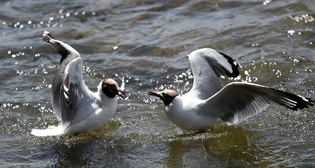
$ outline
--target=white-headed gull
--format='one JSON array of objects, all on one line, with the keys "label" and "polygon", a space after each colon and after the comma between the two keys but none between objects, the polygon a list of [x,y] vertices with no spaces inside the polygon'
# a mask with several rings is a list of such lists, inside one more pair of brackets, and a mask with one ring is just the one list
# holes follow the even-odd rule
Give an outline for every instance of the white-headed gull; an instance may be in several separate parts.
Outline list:
[{"label": "white-headed gull", "polygon": [[86,86],[82,77],[82,59],[77,51],[69,45],[53,38],[49,32],[45,31],[43,34],[43,40],[51,45],[61,55],[60,66],[54,78],[52,85],[52,100],[53,110],[57,118],[61,123],[57,126],[51,126],[46,129],[33,129],[31,133],[36,136],[52,136],[68,134],[83,133],[87,133],[100,128],[113,117],[117,107],[117,101],[116,94],[124,98],[125,94],[123,90],[119,89],[117,82],[112,79],[106,79],[100,82],[97,87],[97,91],[93,92]]},{"label": "white-headed gull", "polygon": [[311,99],[298,95],[281,91],[256,84],[250,83],[234,82],[227,84],[223,89],[218,78],[221,76],[226,75],[230,77],[235,77],[239,75],[238,64],[230,57],[213,49],[205,48],[194,51],[188,55],[194,77],[194,82],[191,90],[185,94],[179,95],[176,91],[170,90],[166,90],[158,92],[154,91],[151,91],[147,94],[159,97],[165,105],[165,111],[168,118],[178,126],[187,130],[202,130],[210,127],[219,119],[230,124],[237,124],[258,113],[264,110],[271,104],[275,104],[284,106],[293,110],[296,110],[314,106]]}]

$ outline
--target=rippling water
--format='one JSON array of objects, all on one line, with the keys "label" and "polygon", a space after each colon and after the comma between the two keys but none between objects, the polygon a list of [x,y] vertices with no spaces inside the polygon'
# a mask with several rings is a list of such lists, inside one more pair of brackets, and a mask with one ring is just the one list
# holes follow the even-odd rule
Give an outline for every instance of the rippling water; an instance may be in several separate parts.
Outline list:
[{"label": "rippling water", "polygon": [[[148,90],[170,88],[188,91],[192,83],[191,73],[186,55],[196,49],[206,47],[214,48],[229,55],[242,65],[240,81],[244,80],[303,95],[315,99],[315,63],[314,45],[315,41],[315,2],[311,0],[288,0],[284,1],[268,0],[232,1],[228,0],[218,1],[195,1],[181,0],[163,1],[119,0],[86,2],[82,1],[69,2],[65,1],[54,2],[42,1],[5,1],[0,1],[0,82],[1,86],[0,95],[0,136],[0,167],[15,167],[20,166],[41,167],[45,166],[68,167],[96,166],[101,167],[263,167],[272,166],[313,167],[315,158],[315,121],[314,108],[298,111],[293,111],[273,106],[262,113],[236,126],[228,126],[219,122],[214,126],[212,131],[200,134],[195,134],[181,130],[169,121],[163,112],[162,103],[146,95]],[[114,118],[100,130],[88,135],[40,138],[29,135],[32,128],[44,128],[58,122],[54,116],[50,102],[51,83],[58,66],[60,56],[41,40],[41,35],[44,30],[48,30],[57,38],[71,45],[80,52],[84,62],[84,81],[94,91],[98,83],[105,77],[126,76],[126,88],[129,96],[127,100],[120,100],[117,112]],[[231,82],[231,79],[223,79],[223,83]]]}]

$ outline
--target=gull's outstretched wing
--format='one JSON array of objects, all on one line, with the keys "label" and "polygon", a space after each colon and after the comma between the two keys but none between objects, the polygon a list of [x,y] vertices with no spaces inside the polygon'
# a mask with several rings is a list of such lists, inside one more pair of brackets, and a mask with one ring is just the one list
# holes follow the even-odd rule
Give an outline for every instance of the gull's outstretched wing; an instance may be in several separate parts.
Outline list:
[{"label": "gull's outstretched wing", "polygon": [[239,75],[238,64],[234,62],[234,60],[228,56],[215,50],[206,48],[194,51],[189,55],[189,59],[194,77],[194,81],[192,89],[187,94],[193,94],[199,98],[203,100],[207,99],[217,92],[222,88],[221,84],[218,77],[226,75],[230,77],[235,77]]},{"label": "gull's outstretched wing", "polygon": [[271,104],[275,104],[284,106],[293,110],[296,110],[306,108],[310,106],[314,106],[311,99],[302,96],[289,93],[266,87],[261,85],[253,84],[238,82],[234,82],[227,85],[223,88],[217,93],[207,100],[200,111],[201,115],[210,115],[221,118],[223,121],[228,122],[232,124],[236,124],[262,111],[267,108]]},{"label": "gull's outstretched wing", "polygon": [[54,78],[52,86],[52,103],[54,108],[54,112],[57,118],[63,122],[69,122],[73,116],[73,112],[69,112],[69,110],[74,108],[76,103],[77,89],[78,82],[82,79],[82,60],[79,53],[73,48],[69,45],[61,41],[55,39],[48,31],[44,31],[42,37],[43,41],[49,43],[61,56],[60,62],[60,66]]},{"label": "gull's outstretched wing", "polygon": [[69,45],[61,41],[55,39],[48,31],[44,31],[43,35],[42,36],[43,41],[44,41],[48,43],[52,46],[52,48],[56,50],[62,57],[60,61],[61,64],[65,58],[66,59],[68,57],[74,58],[76,57],[80,57],[80,54],[73,48]]},{"label": "gull's outstretched wing", "polygon": [[78,58],[73,59],[67,66],[65,70],[65,75],[63,76],[63,80],[62,84],[60,88],[60,99],[59,104],[60,102],[59,108],[60,106],[61,120],[64,125],[65,124],[70,123],[75,115],[77,108],[76,110],[77,105],[78,97],[82,97],[81,95],[83,89],[80,87],[85,86],[83,81],[82,74],[82,61],[81,57],[76,57]]}]

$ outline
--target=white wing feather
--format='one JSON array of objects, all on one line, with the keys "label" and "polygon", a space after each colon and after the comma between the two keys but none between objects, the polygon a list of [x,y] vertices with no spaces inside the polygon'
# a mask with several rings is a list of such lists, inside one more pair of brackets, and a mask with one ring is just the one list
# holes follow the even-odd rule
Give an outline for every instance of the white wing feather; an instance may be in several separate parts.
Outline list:
[{"label": "white wing feather", "polygon": [[264,110],[271,104],[276,104],[284,106],[293,110],[301,109],[306,107],[313,106],[312,101],[309,99],[299,95],[288,93],[256,84],[236,82],[234,82],[227,85],[214,95],[206,101],[202,108],[199,112],[203,115],[209,115],[221,118],[223,121],[228,122],[232,124],[236,124],[241,122],[254,115]]},{"label": "white wing feather", "polygon": [[200,49],[193,52],[189,55],[189,59],[194,77],[194,81],[192,89],[186,94],[193,96],[203,100],[207,99],[219,91],[222,87],[218,77],[226,75],[233,77],[239,76],[238,65],[230,57],[222,53],[220,53],[215,50],[207,48],[203,48],[205,49]]}]

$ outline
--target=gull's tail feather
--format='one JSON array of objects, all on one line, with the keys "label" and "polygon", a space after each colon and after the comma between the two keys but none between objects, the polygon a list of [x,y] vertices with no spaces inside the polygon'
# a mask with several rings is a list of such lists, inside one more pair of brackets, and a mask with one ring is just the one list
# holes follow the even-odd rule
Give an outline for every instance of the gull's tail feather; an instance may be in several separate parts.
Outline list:
[{"label": "gull's tail feather", "polygon": [[64,133],[64,128],[63,130],[62,126],[51,126],[46,129],[33,129],[31,133],[32,135],[37,136],[54,136],[63,135]]}]

